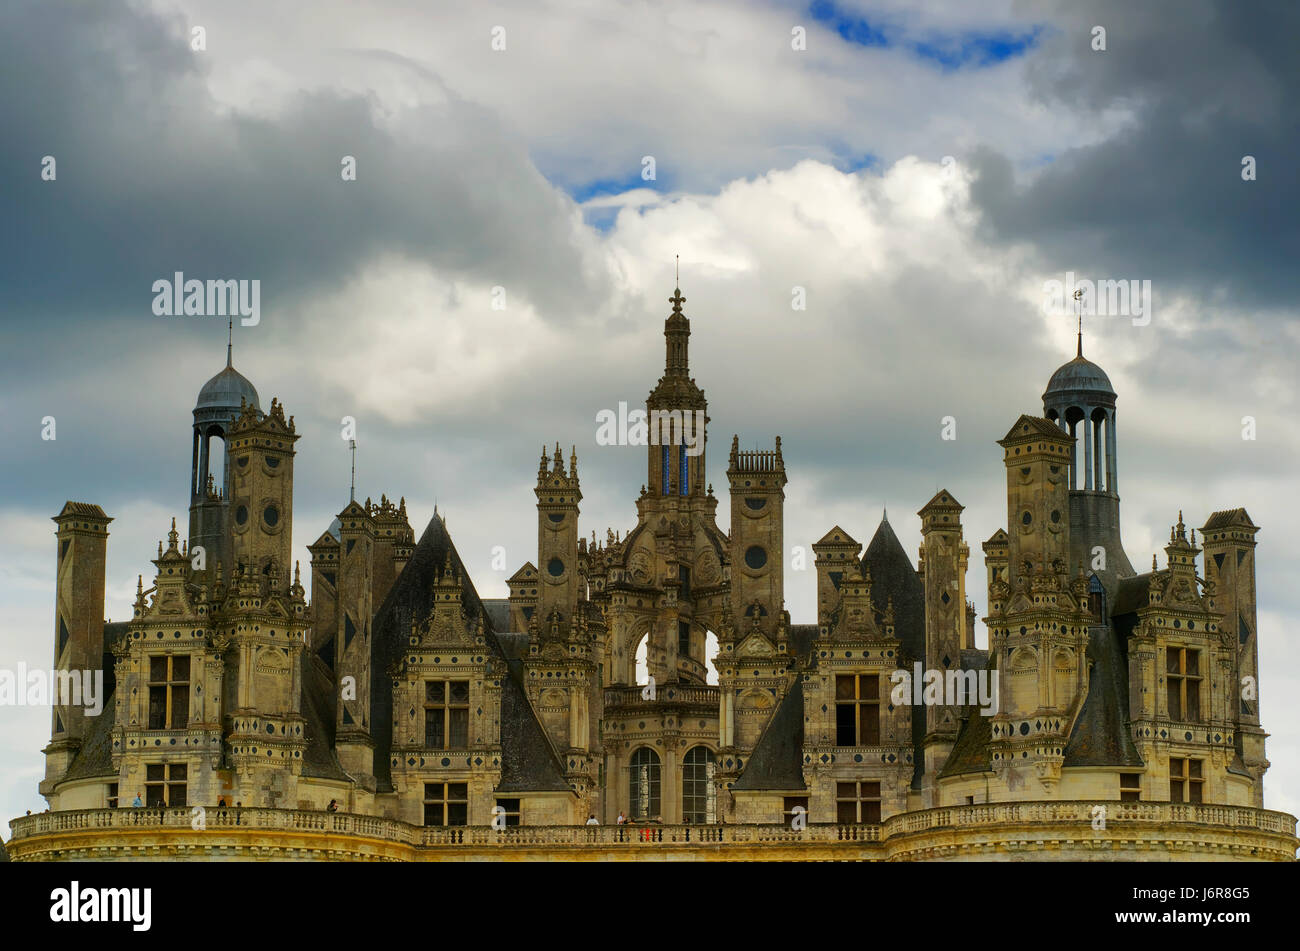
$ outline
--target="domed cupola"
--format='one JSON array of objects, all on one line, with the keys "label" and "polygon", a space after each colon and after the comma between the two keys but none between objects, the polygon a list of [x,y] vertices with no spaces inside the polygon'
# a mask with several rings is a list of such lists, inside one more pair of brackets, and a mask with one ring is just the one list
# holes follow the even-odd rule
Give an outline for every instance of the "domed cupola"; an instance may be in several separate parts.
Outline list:
[{"label": "domed cupola", "polygon": [[195,424],[208,423],[228,423],[232,416],[237,417],[240,413],[242,401],[260,410],[257,392],[253,384],[228,362],[227,366],[205,383],[199,392],[194,409]]},{"label": "domed cupola", "polygon": [[[1082,353],[1082,335],[1080,331],[1076,357],[1058,368],[1053,374],[1043,395],[1044,416],[1066,430],[1077,439],[1071,458],[1071,488],[1116,495],[1116,452],[1115,419],[1116,394],[1106,373],[1096,364],[1086,359]],[[1080,468],[1077,457],[1081,445],[1085,461]],[[1084,478],[1080,484],[1080,469]]]},{"label": "domed cupola", "polygon": [[1116,395],[1106,373],[1099,366],[1080,355],[1056,370],[1049,382],[1043,397],[1046,406],[1058,402],[1074,402],[1089,401],[1114,405]]},{"label": "domed cupola", "polygon": [[[251,382],[232,366],[231,346],[228,341],[226,366],[201,387],[193,411],[193,435],[192,501],[205,501],[209,495],[209,476],[213,477],[214,489],[225,490],[229,472],[217,472],[210,466],[209,450],[212,437],[218,437],[224,442],[232,419],[240,417],[242,406],[248,405],[261,412],[256,389]],[[219,475],[221,484],[216,484]]]}]

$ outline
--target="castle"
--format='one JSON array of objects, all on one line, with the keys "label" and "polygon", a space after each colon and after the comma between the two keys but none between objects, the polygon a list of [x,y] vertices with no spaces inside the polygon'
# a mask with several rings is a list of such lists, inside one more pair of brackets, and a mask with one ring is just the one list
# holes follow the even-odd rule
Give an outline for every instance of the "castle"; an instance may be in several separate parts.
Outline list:
[{"label": "castle", "polygon": [[[784,460],[779,436],[768,451],[742,451],[733,436],[727,461],[729,530],[720,529],[704,453],[682,443],[682,420],[708,420],[706,396],[689,373],[690,324],[678,289],[665,324],[666,366],[645,404],[652,438],[633,529],[588,540],[578,530],[581,494],[577,455],[543,451],[536,476],[537,557],[509,577],[509,598],[480,598],[438,513],[417,541],[402,501],[350,502],[310,546],[310,603],[292,553],[295,422],[275,399],[264,412],[256,389],[230,363],[201,388],[194,411],[188,537],[172,526],[148,588],[141,578],[130,622],[103,622],[108,516],[95,504],[68,502],[57,516],[56,668],[104,668],[110,699],[100,717],[57,704],[41,787],[51,813],[14,820],[14,858],[170,856],[405,858],[514,842],[528,858],[671,843],[676,856],[920,858],[988,857],[1019,849],[1067,858],[1295,858],[1295,819],[1264,810],[1265,734],[1259,721],[1254,524],[1242,507],[1214,513],[1190,534],[1179,512],[1161,567],[1135,572],[1120,541],[1116,396],[1105,373],[1081,353],[1051,375],[1040,414],[1020,415],[1002,440],[1008,521],[985,542],[989,648],[976,648],[960,503],[945,489],[921,506],[918,567],[883,518],[866,547],[838,525],[813,545],[818,622],[794,625],[785,609]],[[995,707],[951,686],[995,685]]]}]

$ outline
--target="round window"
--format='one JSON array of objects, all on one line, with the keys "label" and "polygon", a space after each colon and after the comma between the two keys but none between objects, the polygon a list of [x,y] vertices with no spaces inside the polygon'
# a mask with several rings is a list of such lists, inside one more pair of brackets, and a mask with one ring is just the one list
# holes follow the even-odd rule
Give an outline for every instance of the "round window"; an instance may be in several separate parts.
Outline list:
[{"label": "round window", "polygon": [[241,526],[246,524],[248,520],[248,510],[246,506],[240,504],[235,511],[235,523]]},{"label": "round window", "polygon": [[275,505],[268,505],[264,511],[263,516],[265,522],[268,526],[273,527],[278,523],[279,513]]},{"label": "round window", "polygon": [[1060,510],[1053,510],[1050,515],[1052,523],[1059,523],[1061,516]]},{"label": "round window", "polygon": [[767,553],[761,546],[751,546],[746,551],[744,557],[745,562],[748,567],[754,570],[760,569],[766,564],[767,558]]},{"label": "round window", "polygon": [[1022,516],[1022,525],[1029,526],[1032,522],[1032,515],[1029,511],[1025,511]]},{"label": "round window", "polygon": [[548,562],[547,569],[550,575],[554,577],[559,577],[564,573],[565,567],[563,561],[558,558],[553,558]]}]

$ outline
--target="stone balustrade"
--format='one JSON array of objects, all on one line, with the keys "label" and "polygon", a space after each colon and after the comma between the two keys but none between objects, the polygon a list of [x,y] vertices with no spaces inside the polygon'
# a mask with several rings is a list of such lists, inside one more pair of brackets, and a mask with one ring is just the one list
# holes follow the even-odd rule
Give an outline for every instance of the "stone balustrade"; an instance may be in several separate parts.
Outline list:
[{"label": "stone balustrade", "polygon": [[945,807],[895,815],[876,825],[811,824],[797,831],[788,825],[613,825],[609,826],[419,827],[399,820],[345,813],[208,806],[199,821],[191,807],[97,809],[37,814],[12,820],[9,852],[14,860],[189,857],[337,859],[414,861],[456,858],[585,859],[654,858],[736,860],[763,858],[890,860],[994,858],[1007,853],[1040,853],[1041,858],[1253,859],[1295,860],[1296,818],[1282,813],[1239,806],[1115,801],[1031,801]]},{"label": "stone balustrade", "polygon": [[648,700],[642,696],[643,686],[617,686],[604,688],[604,703],[606,709],[622,708],[661,707],[665,702],[705,708],[716,714],[720,703],[720,689],[714,685],[685,685],[674,683],[657,686],[655,700]]}]

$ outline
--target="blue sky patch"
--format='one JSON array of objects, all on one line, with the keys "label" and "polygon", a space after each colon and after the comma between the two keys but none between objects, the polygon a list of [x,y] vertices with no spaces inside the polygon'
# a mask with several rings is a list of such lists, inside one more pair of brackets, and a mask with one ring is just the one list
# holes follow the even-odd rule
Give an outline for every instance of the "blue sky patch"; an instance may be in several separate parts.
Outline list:
[{"label": "blue sky patch", "polygon": [[840,10],[831,0],[815,0],[808,10],[815,21],[833,30],[847,42],[868,48],[901,49],[920,59],[936,64],[945,72],[966,68],[983,68],[1025,55],[1038,41],[1042,28],[1037,26],[1018,32],[1006,30],[970,31],[947,34],[928,32],[924,39],[912,37],[897,23],[871,21],[859,13]]},{"label": "blue sky patch", "polygon": [[575,185],[566,189],[576,202],[581,203],[600,196],[621,194],[634,189],[647,188],[659,191],[668,190],[660,180],[649,181],[643,180],[639,162],[634,172],[621,179],[604,179]]}]

